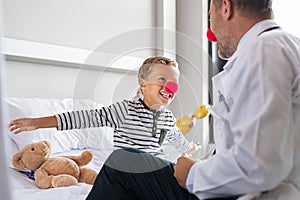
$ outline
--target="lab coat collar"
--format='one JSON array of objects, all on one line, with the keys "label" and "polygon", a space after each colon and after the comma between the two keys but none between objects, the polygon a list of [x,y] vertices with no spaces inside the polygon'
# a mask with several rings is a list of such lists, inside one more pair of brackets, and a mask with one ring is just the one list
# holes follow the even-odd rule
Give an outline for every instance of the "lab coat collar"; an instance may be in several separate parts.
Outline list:
[{"label": "lab coat collar", "polygon": [[275,21],[274,21],[271,19],[266,19],[268,20],[264,20],[257,23],[251,28],[246,32],[239,42],[237,49],[239,49],[246,44],[250,42],[251,44],[255,39],[255,38],[259,36],[260,34],[269,29],[274,27],[278,27],[278,26]]},{"label": "lab coat collar", "polygon": [[225,70],[230,70],[234,61],[237,57],[239,55],[239,51],[245,47],[243,46],[247,46],[255,41],[255,40],[260,34],[268,29],[279,26],[278,25],[275,21],[271,19],[266,19],[268,20],[264,20],[257,23],[246,32],[243,36],[239,42],[236,52],[231,57],[223,68]]}]

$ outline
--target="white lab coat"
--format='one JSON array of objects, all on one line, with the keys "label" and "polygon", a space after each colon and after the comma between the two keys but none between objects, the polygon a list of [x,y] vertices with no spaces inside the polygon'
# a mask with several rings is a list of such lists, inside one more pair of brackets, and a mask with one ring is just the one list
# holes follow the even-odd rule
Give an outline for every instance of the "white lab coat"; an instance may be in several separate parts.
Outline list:
[{"label": "white lab coat", "polygon": [[[212,108],[215,123],[214,126],[216,147],[217,153],[213,156],[196,164],[192,167],[187,180],[187,187],[190,192],[195,193],[200,199],[247,194],[239,199],[295,200],[300,198],[300,40],[286,33],[281,28],[265,32],[268,28],[278,26],[273,20],[265,20],[252,27],[243,37],[235,54],[229,59],[222,72],[213,77],[213,82],[215,94],[214,98],[216,101]],[[219,102],[220,93],[225,97]]]}]

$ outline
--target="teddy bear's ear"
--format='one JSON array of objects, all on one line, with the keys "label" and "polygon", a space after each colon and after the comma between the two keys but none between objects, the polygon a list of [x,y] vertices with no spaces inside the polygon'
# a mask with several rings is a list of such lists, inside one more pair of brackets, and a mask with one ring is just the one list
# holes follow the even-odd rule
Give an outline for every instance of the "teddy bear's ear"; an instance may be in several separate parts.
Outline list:
[{"label": "teddy bear's ear", "polygon": [[21,158],[22,158],[23,153],[21,150],[19,153],[18,151],[15,155],[14,153],[13,160],[13,162],[12,163],[15,168],[20,169],[25,168],[25,164],[23,162]]},{"label": "teddy bear's ear", "polygon": [[45,140],[46,141],[42,141],[50,148],[51,148],[51,143],[49,141]]},{"label": "teddy bear's ear", "polygon": [[51,153],[51,143],[50,142],[45,140],[46,141],[43,141],[48,147]]}]

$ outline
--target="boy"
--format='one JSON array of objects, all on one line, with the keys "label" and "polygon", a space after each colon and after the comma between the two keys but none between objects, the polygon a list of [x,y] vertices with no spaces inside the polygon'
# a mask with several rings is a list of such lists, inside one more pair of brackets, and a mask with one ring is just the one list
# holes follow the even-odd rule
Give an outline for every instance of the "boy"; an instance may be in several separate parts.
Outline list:
[{"label": "boy", "polygon": [[192,153],[196,147],[192,147],[176,126],[176,120],[172,112],[164,108],[171,103],[175,96],[176,91],[172,92],[169,88],[165,88],[167,83],[177,83],[180,75],[177,62],[161,56],[154,56],[145,60],[139,70],[138,77],[139,85],[143,95],[143,99],[131,100],[124,100],[103,108],[99,109],[76,111],[68,112],[51,116],[36,118],[23,118],[12,120],[9,125],[9,130],[16,134],[23,131],[34,130],[41,128],[46,128],[55,127],[59,130],[76,129],[107,126],[114,128],[114,149],[125,148],[135,148],[149,153],[153,155],[158,156],[163,154],[160,147],[164,139],[170,142],[181,153]]}]

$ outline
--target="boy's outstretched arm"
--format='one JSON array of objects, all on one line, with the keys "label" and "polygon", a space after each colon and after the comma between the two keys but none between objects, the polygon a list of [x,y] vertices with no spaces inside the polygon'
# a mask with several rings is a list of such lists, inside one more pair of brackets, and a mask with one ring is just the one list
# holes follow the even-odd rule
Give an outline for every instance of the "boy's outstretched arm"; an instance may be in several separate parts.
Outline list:
[{"label": "boy's outstretched arm", "polygon": [[32,118],[21,118],[13,120],[9,123],[9,131],[13,132],[15,134],[22,133],[20,132],[34,130],[41,128],[54,128],[58,126],[57,120],[55,116],[46,116],[48,117]]}]

